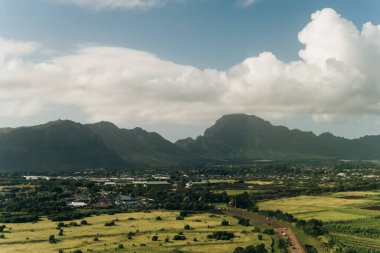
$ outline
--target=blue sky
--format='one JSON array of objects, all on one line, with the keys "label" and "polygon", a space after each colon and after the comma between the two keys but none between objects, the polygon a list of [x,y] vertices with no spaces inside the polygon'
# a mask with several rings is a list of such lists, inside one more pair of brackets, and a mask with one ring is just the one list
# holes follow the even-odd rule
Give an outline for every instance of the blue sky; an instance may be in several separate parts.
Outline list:
[{"label": "blue sky", "polygon": [[[72,74],[78,67],[88,63],[82,72],[61,83],[51,78],[52,73],[40,72],[32,74],[30,69],[21,71],[50,83],[49,87],[39,87],[28,96],[7,94],[0,97],[0,104],[5,108],[9,106],[12,113],[0,112],[0,126],[30,125],[59,118],[68,118],[83,122],[91,122],[99,120],[110,120],[123,127],[141,126],[149,130],[157,131],[171,140],[201,134],[203,130],[224,113],[240,112],[262,116],[275,123],[317,132],[329,131],[349,138],[379,133],[377,101],[367,91],[376,89],[378,78],[362,71],[363,66],[355,66],[347,55],[335,55],[323,47],[324,52],[349,68],[355,67],[361,74],[347,80],[337,79],[350,89],[357,84],[360,88],[347,95],[347,100],[358,101],[354,105],[348,104],[337,109],[343,103],[342,96],[347,93],[334,91],[334,99],[315,101],[311,105],[303,101],[288,106],[291,97],[285,97],[273,102],[276,106],[264,102],[250,103],[250,99],[258,101],[257,93],[277,80],[267,81],[267,73],[262,75],[266,82],[255,88],[248,87],[246,92],[242,88],[259,82],[256,76],[260,71],[256,69],[251,73],[234,72],[232,66],[245,67],[244,61],[255,56],[262,65],[268,61],[285,65],[293,61],[300,61],[310,67],[318,56],[310,56],[300,59],[299,52],[306,44],[315,45],[317,39],[309,34],[320,30],[310,28],[305,43],[300,43],[298,35],[311,21],[311,14],[326,8],[332,8],[337,14],[327,14],[314,22],[341,22],[337,16],[355,25],[360,36],[363,24],[371,21],[374,27],[380,23],[380,2],[376,0],[357,1],[351,0],[330,1],[324,0],[257,0],[246,6],[234,0],[161,0],[156,6],[144,7],[120,6],[116,7],[100,6],[102,1],[112,4],[113,0],[95,0],[100,4],[96,6],[85,0],[1,0],[0,5],[0,37],[8,43],[19,43],[21,48],[27,43],[36,43],[29,53],[5,52],[5,63],[10,64],[16,59],[27,65],[51,64]],[[99,98],[103,90],[96,89],[107,85],[102,75],[82,85],[80,91],[76,91],[78,80],[89,80],[83,75],[95,66],[100,68],[94,55],[116,57],[111,48],[121,49],[120,56],[112,69],[102,65],[101,73],[109,77],[117,67],[126,69],[137,64],[147,65],[147,69],[136,69],[133,73],[111,81],[110,89],[115,91],[114,105]],[[46,90],[64,95],[48,102]],[[21,82],[8,77],[3,83],[3,91],[8,91],[5,84]],[[128,77],[146,74],[151,79],[136,80]],[[302,89],[298,97],[309,96],[314,92]],[[372,83],[358,81],[359,76],[369,76]],[[270,52],[275,58],[258,57],[263,52]],[[162,75],[156,73],[152,68],[163,69],[169,72]],[[282,91],[293,95],[291,83]],[[247,101],[243,104],[235,104],[230,97]],[[109,109],[99,108],[91,98]],[[35,82],[22,91],[36,88]],[[275,99],[278,94],[273,93],[265,96]],[[318,103],[331,105],[320,109]],[[183,81],[184,73],[192,77]],[[145,60],[128,61],[134,57]],[[77,97],[79,93],[87,98],[81,99]],[[152,93],[152,82],[157,82]],[[137,95],[142,94],[138,101],[134,101]],[[175,80],[181,80],[180,89]],[[367,101],[371,106],[362,108]],[[60,87],[54,92],[51,86]],[[100,82],[94,88],[93,82]],[[221,88],[217,85],[226,82]],[[201,109],[210,107],[210,111]],[[206,69],[213,69],[211,74]]]}]

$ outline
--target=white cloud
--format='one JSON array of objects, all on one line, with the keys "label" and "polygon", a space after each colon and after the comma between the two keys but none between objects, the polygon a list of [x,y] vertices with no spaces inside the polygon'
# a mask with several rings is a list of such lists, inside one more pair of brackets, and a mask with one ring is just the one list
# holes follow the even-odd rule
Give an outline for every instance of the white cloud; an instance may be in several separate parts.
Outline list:
[{"label": "white cloud", "polygon": [[149,9],[157,6],[160,5],[166,4],[168,2],[172,2],[181,1],[179,0],[55,0],[53,1],[58,1],[64,3],[72,3],[80,6],[84,6],[91,7],[97,9],[102,9],[106,8],[113,9]]},{"label": "white cloud", "polygon": [[[182,2],[190,0],[50,0],[56,2],[76,4],[76,5],[81,6],[88,7],[100,10],[101,9],[138,9],[145,10],[164,5],[168,3],[175,3]],[[251,5],[257,1],[255,0],[236,0],[239,5],[246,7]]]},{"label": "white cloud", "polygon": [[260,115],[269,119],[304,114],[312,115],[315,121],[331,121],[342,115],[380,115],[380,27],[367,22],[359,31],[349,20],[343,18],[332,9],[324,9],[313,14],[311,20],[299,34],[299,41],[304,44],[304,49],[299,52],[300,60],[288,63],[282,62],[269,52],[264,52],[255,57],[249,58],[225,71],[210,69],[200,69],[163,60],[152,54],[121,47],[82,46],[75,53],[51,58],[44,62],[34,63],[20,59],[23,54],[33,52],[37,47],[35,43],[4,40],[0,41],[0,55],[3,55],[0,67],[0,117],[22,117],[42,114],[48,107],[76,107],[87,115],[89,121],[110,120],[122,125],[138,125],[144,123],[190,123],[195,122],[208,123],[223,114],[241,112]]},{"label": "white cloud", "polygon": [[4,61],[6,57],[16,56],[20,56],[32,53],[32,52],[36,51],[39,45],[37,43],[31,42],[24,42],[12,40],[7,40],[3,38],[0,37],[0,64]]},{"label": "white cloud", "polygon": [[250,6],[256,2],[258,0],[237,0],[237,3],[242,6],[245,7],[246,7]]}]

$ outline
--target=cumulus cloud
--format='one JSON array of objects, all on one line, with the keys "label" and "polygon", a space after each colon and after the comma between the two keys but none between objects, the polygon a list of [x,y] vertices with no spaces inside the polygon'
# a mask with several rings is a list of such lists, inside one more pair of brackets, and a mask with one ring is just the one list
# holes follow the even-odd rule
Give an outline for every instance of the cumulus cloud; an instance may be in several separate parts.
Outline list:
[{"label": "cumulus cloud", "polygon": [[354,24],[331,9],[323,9],[312,14],[311,20],[299,34],[299,41],[305,46],[299,53],[299,60],[287,63],[280,60],[271,52],[264,52],[224,71],[212,69],[200,69],[163,60],[153,54],[120,47],[82,46],[74,53],[58,57],[53,57],[43,62],[29,62],[22,59],[22,55],[37,50],[37,43],[0,40],[0,117],[22,117],[41,114],[48,107],[74,107],[86,114],[88,121],[110,120],[122,125],[137,125],[143,123],[190,123],[195,122],[208,123],[223,114],[241,112],[260,115],[269,119],[302,114],[312,115],[315,121],[331,121],[342,115],[380,115],[380,27],[366,22],[359,31]]}]

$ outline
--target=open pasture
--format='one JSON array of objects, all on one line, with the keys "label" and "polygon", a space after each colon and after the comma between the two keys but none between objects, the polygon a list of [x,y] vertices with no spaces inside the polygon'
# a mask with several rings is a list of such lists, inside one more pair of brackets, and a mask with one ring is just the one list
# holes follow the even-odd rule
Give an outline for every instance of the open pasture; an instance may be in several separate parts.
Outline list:
[{"label": "open pasture", "polygon": [[[37,223],[7,224],[5,238],[0,239],[1,253],[20,252],[57,252],[61,249],[65,252],[72,252],[78,248],[85,252],[114,252],[119,244],[123,244],[124,249],[120,249],[116,252],[135,252],[139,253],[152,252],[171,252],[178,250],[185,252],[223,252],[230,253],[238,246],[242,246],[261,243],[265,243],[268,249],[270,248],[271,238],[265,235],[262,241],[258,241],[257,234],[250,231],[254,228],[238,225],[235,218],[223,215],[211,215],[210,213],[194,214],[182,220],[175,220],[180,212],[158,211],[147,213],[129,213],[110,215],[102,215],[85,218],[89,225],[63,227],[63,236],[58,236],[57,223],[45,219]],[[211,239],[206,238],[215,231],[224,231],[233,232],[236,237],[227,241]],[[187,240],[175,241],[173,237],[182,231]],[[48,239],[50,235],[55,235],[58,243],[49,243]],[[231,226],[221,226],[221,221],[225,219],[230,222]],[[105,226],[105,222],[115,221],[116,226]],[[184,225],[190,225],[191,230],[185,230]],[[152,240],[152,236],[159,236],[157,241]],[[163,220],[156,220],[159,215]],[[76,220],[76,224],[80,224],[80,220]],[[170,241],[165,241],[166,237]]]},{"label": "open pasture", "polygon": [[[345,193],[338,193],[330,195],[316,196],[301,196],[289,198],[285,198],[261,202],[258,204],[260,209],[276,210],[278,209],[291,214],[300,219],[318,219],[326,221],[345,220],[351,220],[374,217],[380,215],[380,212],[375,210],[367,210],[362,208],[379,205],[380,199],[377,199],[376,193],[370,194],[373,192],[360,192],[360,194],[351,192],[347,192]],[[358,198],[351,198],[347,196],[361,196]]]}]

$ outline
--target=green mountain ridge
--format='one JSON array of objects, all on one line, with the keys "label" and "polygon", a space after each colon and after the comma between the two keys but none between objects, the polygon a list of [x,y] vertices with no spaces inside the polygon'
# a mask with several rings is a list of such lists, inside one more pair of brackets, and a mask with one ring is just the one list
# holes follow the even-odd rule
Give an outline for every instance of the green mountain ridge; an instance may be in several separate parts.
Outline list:
[{"label": "green mountain ridge", "polygon": [[380,136],[366,136],[353,140],[335,136],[330,133],[324,133],[320,135],[295,129],[291,130],[283,126],[274,126],[269,122],[253,115],[236,114],[222,116],[213,126],[205,130],[204,135],[200,136],[195,139],[187,138],[173,143],[167,140],[157,133],[146,131],[140,128],[128,129],[122,129],[110,122],[101,122],[93,124],[82,124],[67,120],[59,120],[31,127],[5,128],[0,129],[0,170],[70,170],[88,168],[111,168],[115,169],[130,168],[176,168],[182,166],[198,166],[206,163],[240,162],[265,159],[276,160],[323,159],[380,160]]},{"label": "green mountain ridge", "polygon": [[206,130],[203,136],[199,136],[196,140],[186,139],[177,141],[176,144],[192,154],[203,154],[204,157],[219,160],[232,160],[237,161],[263,159],[283,160],[300,159],[356,159],[371,160],[380,159],[380,136],[367,136],[352,140],[334,136],[330,133],[324,133],[320,135],[316,135],[311,132],[305,132],[297,129],[291,130],[283,126],[273,126],[271,123],[253,115],[237,114],[223,116],[211,127]]}]

